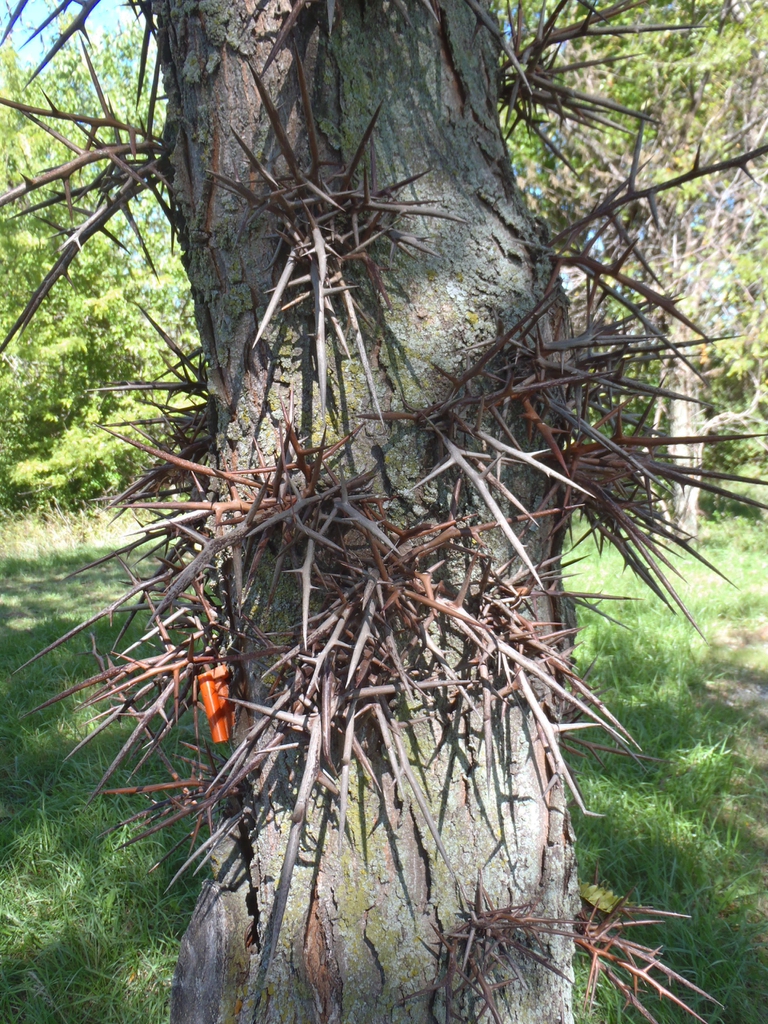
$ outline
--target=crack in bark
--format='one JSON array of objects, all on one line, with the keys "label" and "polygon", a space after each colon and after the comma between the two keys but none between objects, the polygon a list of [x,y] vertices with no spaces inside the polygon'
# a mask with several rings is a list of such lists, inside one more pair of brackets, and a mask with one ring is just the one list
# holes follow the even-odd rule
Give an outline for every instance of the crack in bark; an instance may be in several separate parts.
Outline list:
[{"label": "crack in bark", "polygon": [[314,887],[308,912],[303,951],[303,961],[304,971],[314,996],[315,1006],[319,1013],[319,1024],[334,1024],[340,1019],[343,1003],[343,983],[333,951],[332,934],[330,943],[327,933],[330,929],[330,923],[326,919],[316,886]]},{"label": "crack in bark", "polygon": [[366,912],[364,920],[362,936],[366,946],[370,952],[373,964],[379,976],[380,982],[380,987],[379,992],[383,991],[386,979],[385,971],[379,959],[378,953],[375,945],[369,936],[367,931],[368,917],[368,912]]}]

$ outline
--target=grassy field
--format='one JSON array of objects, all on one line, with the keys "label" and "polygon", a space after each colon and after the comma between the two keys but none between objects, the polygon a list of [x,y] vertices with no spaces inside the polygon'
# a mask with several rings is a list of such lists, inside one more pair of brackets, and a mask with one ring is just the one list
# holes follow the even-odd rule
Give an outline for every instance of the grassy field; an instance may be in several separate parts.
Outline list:
[{"label": "grassy field", "polygon": [[[92,789],[125,737],[118,729],[67,762],[65,757],[84,734],[85,714],[73,715],[70,701],[20,721],[20,716],[69,684],[96,671],[87,634],[14,676],[16,666],[120,593],[120,572],[108,567],[64,582],[63,577],[103,551],[110,538],[107,522],[52,518],[47,522],[0,526],[0,914],[0,1021],[17,1024],[151,1024],[166,1021],[170,980],[180,937],[191,914],[199,881],[187,878],[165,893],[170,878],[183,860],[183,851],[150,874],[149,870],[164,852],[160,843],[149,841],[120,849],[127,832],[99,835],[138,809],[134,802],[118,798],[99,798],[87,804]],[[99,648],[109,649],[109,625],[95,631]]]},{"label": "grassy field", "polygon": [[[718,997],[725,1009],[694,1004],[707,1020],[727,1024],[764,1024],[768,987],[765,939],[768,784],[768,537],[765,525],[740,520],[710,529],[701,549],[739,584],[739,590],[687,563],[682,591],[708,641],[654,599],[603,606],[629,628],[621,628],[585,612],[577,657],[583,668],[594,661],[592,680],[653,760],[641,765],[621,758],[580,763],[580,780],[590,806],[605,817],[575,820],[582,880],[598,878],[620,894],[633,890],[632,900],[691,914],[691,920],[673,922],[647,941],[664,943],[668,964]],[[97,555],[111,539],[107,521],[51,519],[46,523],[0,524],[0,942],[0,1020],[30,1024],[159,1024],[167,1019],[167,1000],[177,945],[192,909],[199,881],[189,876],[164,892],[184,852],[148,873],[164,851],[158,840],[120,849],[126,833],[100,834],[137,809],[136,802],[117,798],[86,799],[123,738],[115,731],[67,762],[63,759],[84,734],[85,715],[72,714],[70,702],[20,721],[21,714],[95,668],[87,635],[15,676],[12,670],[115,594],[120,586],[119,571],[105,568],[65,581],[66,574]],[[589,551],[587,559],[572,567],[574,589],[640,596],[642,592],[611,554],[599,560]],[[580,1012],[581,1024],[614,1024],[641,1019],[603,988],[591,1012]],[[651,999],[648,1007],[663,1023],[690,1020],[679,1009]],[[95,634],[100,649],[110,646],[108,625]]]},{"label": "grassy field", "polygon": [[[582,670],[594,662],[591,681],[611,708],[655,761],[640,765],[628,759],[612,757],[602,766],[590,760],[582,763],[580,779],[590,808],[605,815],[601,818],[575,817],[581,879],[593,882],[595,874],[619,895],[633,890],[632,901],[691,915],[690,920],[670,922],[644,940],[650,945],[663,944],[669,965],[723,1002],[721,1011],[696,998],[691,1003],[707,1021],[731,1024],[765,1024],[768,993],[766,930],[768,858],[768,525],[736,518],[704,530],[700,552],[727,574],[733,586],[691,560],[681,565],[685,578],[678,589],[705,636],[700,637],[680,613],[673,614],[622,569],[621,559],[609,551],[599,561],[591,551],[584,563],[572,566],[573,588],[643,598],[602,607],[627,628],[620,628],[589,612],[578,616],[584,627],[576,657]],[[592,1014],[582,1013],[583,1022],[614,1022],[640,1019],[604,990]],[[650,997],[647,1008],[662,1022],[690,1020],[680,1009]]]}]

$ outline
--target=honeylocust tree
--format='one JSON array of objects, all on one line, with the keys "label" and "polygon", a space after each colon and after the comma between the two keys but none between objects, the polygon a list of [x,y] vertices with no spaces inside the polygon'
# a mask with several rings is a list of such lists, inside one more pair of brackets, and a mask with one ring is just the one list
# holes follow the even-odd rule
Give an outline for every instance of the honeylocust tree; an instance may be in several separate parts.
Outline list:
[{"label": "honeylocust tree", "polygon": [[[592,985],[602,972],[638,1007],[638,982],[665,993],[674,973],[623,931],[653,913],[591,888],[579,895],[567,802],[585,807],[566,753],[596,749],[582,730],[596,726],[606,734],[597,748],[630,755],[635,743],[571,665],[574,614],[562,588],[561,545],[574,513],[668,601],[680,603],[666,578],[667,545],[686,540],[658,510],[670,484],[688,479],[665,451],[670,439],[653,428],[653,403],[668,390],[634,371],[675,353],[659,324],[661,315],[685,317],[667,296],[584,253],[555,252],[517,190],[497,112],[499,96],[529,119],[542,103],[601,114],[610,103],[558,85],[541,49],[598,33],[634,6],[626,2],[568,23],[569,4],[541,16],[532,47],[510,34],[475,0],[360,5],[138,1],[146,28],[138,75],[150,98],[143,119],[114,110],[93,72],[96,106],[89,112],[18,102],[15,107],[59,134],[71,151],[60,165],[20,182],[4,199],[72,210],[60,254],[5,340],[10,345],[86,243],[130,215],[138,196],[152,195],[178,233],[204,358],[196,359],[166,335],[174,359],[168,375],[151,383],[160,410],[124,437],[156,462],[115,503],[141,512],[143,531],[120,555],[150,541],[161,556],[109,610],[148,611],[144,644],[104,661],[95,677],[65,692],[93,687],[101,729],[117,718],[133,721],[132,734],[100,783],[102,789],[131,752],[165,759],[169,783],[140,788],[151,803],[133,819],[141,835],[186,820],[195,848],[187,863],[214,865],[182,945],[172,996],[172,1021],[425,1021],[429,1019],[570,1022],[574,946],[593,955]],[[578,264],[597,282],[580,325],[572,326],[559,272]],[[636,167],[622,194],[627,201],[654,202],[656,184],[637,197]],[[53,45],[56,51],[86,20],[89,1]],[[699,485],[719,490],[719,474],[707,470]]]}]

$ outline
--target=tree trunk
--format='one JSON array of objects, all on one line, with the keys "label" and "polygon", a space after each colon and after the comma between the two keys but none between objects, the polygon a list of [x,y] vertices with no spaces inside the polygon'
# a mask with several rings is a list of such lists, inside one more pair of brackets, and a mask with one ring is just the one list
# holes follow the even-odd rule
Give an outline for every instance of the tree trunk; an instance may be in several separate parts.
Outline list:
[{"label": "tree trunk", "polygon": [[[701,422],[700,407],[697,402],[700,391],[700,381],[692,369],[680,361],[675,361],[668,379],[669,388],[690,399],[669,399],[669,436],[674,437],[694,437],[701,433]],[[676,484],[674,488],[674,517],[676,525],[694,540],[698,537],[699,491],[696,486],[686,487]],[[669,446],[669,452],[679,465],[693,467],[700,465],[703,457],[703,444],[676,444]]]},{"label": "tree trunk", "polygon": [[[410,491],[441,459],[431,433],[387,414],[443,401],[449,380],[465,370],[478,344],[493,341],[499,319],[508,326],[530,309],[550,275],[546,237],[524,208],[513,180],[496,113],[497,56],[464,0],[441,2],[439,23],[422,5],[339,3],[330,36],[324,4],[300,13],[290,40],[273,61],[263,79],[302,168],[312,161],[295,59],[303,60],[323,161],[349,163],[379,103],[383,104],[373,136],[376,163],[365,157],[372,188],[430,171],[404,193],[463,220],[427,219],[402,230],[430,236],[415,260],[395,252],[381,288],[374,288],[359,261],[350,269],[373,386],[384,419],[377,418],[361,360],[337,347],[327,361],[327,414],[321,415],[323,370],[311,300],[275,317],[257,346],[253,340],[287,256],[264,217],[246,218],[247,208],[213,173],[260,188],[235,131],[273,174],[285,174],[284,158],[250,69],[261,72],[290,6],[286,1],[162,0],[159,9],[178,225],[208,364],[216,458],[221,469],[242,469],[277,451],[280,426],[287,414],[310,444],[331,443],[360,428],[342,452],[346,478],[375,470],[370,487],[387,497],[405,526],[479,508],[477,498],[434,483]],[[382,792],[353,763],[346,833],[339,842],[336,803],[319,787],[313,794],[276,949],[271,946],[276,897],[304,751],[292,751],[263,765],[248,809],[249,834],[219,852],[182,948],[172,996],[172,1022],[377,1022],[445,1020],[442,991],[417,995],[441,974],[436,933],[454,929],[478,888],[478,877],[495,907],[527,905],[543,917],[571,918],[577,896],[571,832],[562,782],[552,776],[527,707],[496,703],[492,711],[493,758],[484,749],[483,709],[420,720],[400,733],[409,762],[426,766],[420,780],[452,869],[438,851],[422,809],[397,780],[373,728],[366,749]],[[297,575],[281,571],[280,551],[265,551],[254,574],[234,556],[217,565],[220,592],[245,659],[247,694],[256,703],[265,699],[263,636],[302,615]],[[512,956],[508,986],[497,991],[500,1020],[520,1024],[571,1022],[570,941],[555,936],[536,948],[561,974],[522,954]],[[523,468],[503,478],[527,508],[540,503],[548,485]],[[559,537],[546,517],[528,548],[535,563],[558,557]],[[544,622],[563,620],[557,598],[540,598],[535,614]],[[466,1021],[477,1019],[481,998],[469,995],[453,1011]],[[562,305],[539,328],[551,337],[563,317]],[[390,238],[372,247],[378,265],[389,262]],[[515,553],[503,538],[496,543],[500,563]],[[277,569],[277,585],[271,607],[265,599]],[[527,445],[522,420],[510,428]],[[460,582],[459,565],[445,570]]]}]

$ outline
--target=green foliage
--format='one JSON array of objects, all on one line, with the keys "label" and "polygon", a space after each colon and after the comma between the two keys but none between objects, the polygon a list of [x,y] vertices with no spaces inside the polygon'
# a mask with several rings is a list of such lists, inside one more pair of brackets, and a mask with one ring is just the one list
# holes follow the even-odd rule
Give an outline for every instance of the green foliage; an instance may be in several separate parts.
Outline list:
[{"label": "green foliage", "polygon": [[[97,424],[126,421],[146,413],[132,395],[92,390],[114,382],[138,379],[150,380],[164,371],[164,346],[137,306],[147,308],[169,333],[182,340],[189,333],[191,316],[188,286],[178,256],[171,252],[169,227],[149,197],[134,202],[131,208],[158,273],[151,273],[126,220],[113,219],[114,240],[101,235],[90,242],[72,266],[70,282],[60,281],[38,311],[31,325],[0,357],[0,406],[5,412],[0,448],[0,508],[56,502],[65,507],[118,490],[134,476],[141,462],[135,451],[98,429]],[[0,324],[5,334],[54,260],[61,238],[48,210],[20,216],[16,207],[5,207],[0,222],[0,271],[4,285],[0,297]],[[97,100],[81,53],[69,46],[34,84],[26,86],[27,69],[21,69],[13,52],[5,48],[0,56],[0,92],[6,97],[47,104],[43,92],[61,108],[98,113]],[[4,190],[62,159],[64,148],[16,111],[0,107],[0,176]],[[140,44],[140,30],[124,27],[90,52],[113,107],[143,117],[147,111],[135,111],[135,67]]]},{"label": "green foliage", "polygon": [[[765,4],[651,0],[619,17],[615,22],[696,26],[686,32],[668,31],[631,36],[604,35],[563,45],[556,61],[560,65],[606,59],[609,63],[578,68],[562,75],[562,82],[586,94],[606,96],[625,107],[643,112],[653,120],[645,123],[637,183],[640,187],[661,182],[700,166],[716,163],[766,144],[765,110],[768,106],[768,9]],[[710,387],[702,397],[711,401],[719,414],[706,429],[725,429],[748,424],[754,429],[763,429],[767,417],[764,363],[768,353],[768,173],[764,159],[750,166],[751,178],[738,168],[693,182],[658,196],[656,215],[644,200],[625,209],[621,232],[593,240],[592,254],[606,263],[621,257],[624,271],[677,298],[680,309],[718,343],[689,350]],[[509,144],[520,182],[555,233],[589,211],[603,197],[628,179],[638,123],[622,113],[610,113],[614,126],[599,131],[569,122],[550,121],[543,129],[570,167],[534,134],[519,125]],[[765,446],[756,443],[742,448],[734,463],[765,459]],[[560,23],[579,22],[580,5],[574,1],[560,17]],[[530,7],[528,29],[534,33],[538,8]],[[680,325],[668,324],[681,340]],[[578,275],[569,273],[571,290]],[[637,246],[628,254],[629,239]],[[646,266],[658,276],[655,283]]]}]

